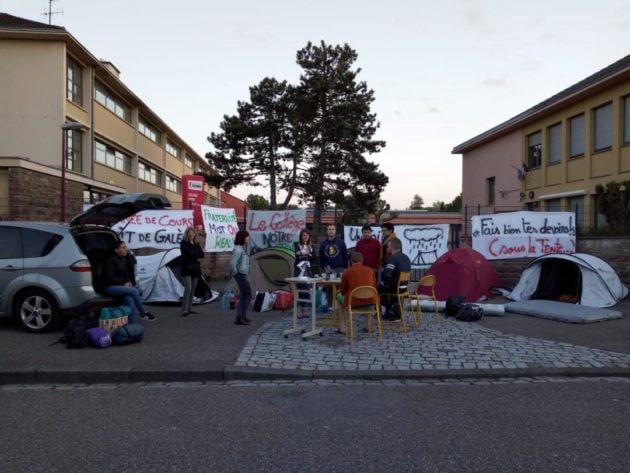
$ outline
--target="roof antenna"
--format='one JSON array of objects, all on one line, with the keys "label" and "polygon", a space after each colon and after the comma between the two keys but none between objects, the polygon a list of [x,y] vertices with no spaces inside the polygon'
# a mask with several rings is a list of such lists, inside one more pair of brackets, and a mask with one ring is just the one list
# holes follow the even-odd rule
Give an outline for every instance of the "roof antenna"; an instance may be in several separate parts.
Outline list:
[{"label": "roof antenna", "polygon": [[52,17],[52,15],[57,14],[62,14],[63,10],[52,11],[52,3],[55,1],[59,1],[57,0],[47,0],[49,5],[48,6],[48,12],[44,12],[43,11],[42,16],[47,16],[48,18],[49,25],[51,25]]}]

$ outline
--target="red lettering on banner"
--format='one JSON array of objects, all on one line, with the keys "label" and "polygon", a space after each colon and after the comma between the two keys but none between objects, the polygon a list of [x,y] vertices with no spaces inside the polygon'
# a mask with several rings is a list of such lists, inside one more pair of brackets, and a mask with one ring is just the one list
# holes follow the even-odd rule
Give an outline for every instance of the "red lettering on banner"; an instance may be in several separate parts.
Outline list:
[{"label": "red lettering on banner", "polygon": [[520,245],[508,246],[500,243],[499,238],[495,238],[489,242],[488,251],[492,256],[513,255],[526,253],[527,249],[525,245]]}]

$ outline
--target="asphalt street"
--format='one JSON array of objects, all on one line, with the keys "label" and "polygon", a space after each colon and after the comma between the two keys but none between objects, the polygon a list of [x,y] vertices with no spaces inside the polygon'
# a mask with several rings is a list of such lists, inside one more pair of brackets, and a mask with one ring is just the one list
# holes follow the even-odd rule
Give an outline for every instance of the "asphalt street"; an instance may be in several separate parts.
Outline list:
[{"label": "asphalt street", "polygon": [[626,378],[536,378],[437,382],[303,382],[166,383],[0,386],[0,471],[57,472],[224,472],[247,471],[270,472],[303,471],[358,472],[381,471],[472,472],[626,472],[630,457],[626,444],[630,434],[630,381]]}]

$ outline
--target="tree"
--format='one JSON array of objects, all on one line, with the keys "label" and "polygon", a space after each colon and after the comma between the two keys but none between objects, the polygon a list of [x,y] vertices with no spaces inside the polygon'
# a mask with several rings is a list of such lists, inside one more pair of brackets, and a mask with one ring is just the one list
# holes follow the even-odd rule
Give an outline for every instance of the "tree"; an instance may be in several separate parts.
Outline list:
[{"label": "tree", "polygon": [[437,200],[439,201],[434,201],[430,208],[427,210],[430,210],[436,212],[444,212],[445,210],[446,205],[444,201]]},{"label": "tree", "polygon": [[377,205],[373,213],[375,216],[375,221],[378,223],[382,223],[382,218],[385,212],[388,212],[391,208],[389,203],[388,203],[384,200],[378,200]]},{"label": "tree", "polygon": [[459,195],[455,197],[451,203],[447,204],[446,205],[444,210],[448,212],[460,212],[462,207],[462,194],[460,193]]},{"label": "tree", "polygon": [[[224,178],[223,188],[227,191],[240,184],[255,186],[261,186],[260,177],[269,184],[269,206],[273,209],[278,207],[276,199],[278,185],[284,187],[295,180],[295,168],[292,154],[286,147],[288,138],[290,95],[290,88],[285,81],[280,82],[272,78],[265,78],[257,85],[250,88],[250,102],[238,101],[237,106],[237,114],[232,116],[225,115],[220,127],[222,131],[218,133],[213,133],[207,138],[215,150],[207,153],[206,157],[215,167]],[[280,208],[286,207],[292,196],[291,190]]]},{"label": "tree", "polygon": [[414,194],[413,199],[409,206],[408,210],[422,210],[423,208],[424,202],[423,198],[419,195],[418,194]]},{"label": "tree", "polygon": [[246,199],[248,205],[251,210],[269,210],[269,202],[263,196],[255,194],[249,194]]},{"label": "tree", "polygon": [[370,112],[370,106],[374,99],[373,91],[368,88],[366,83],[356,81],[361,69],[352,69],[358,55],[348,44],[331,46],[322,41],[318,47],[310,42],[297,53],[297,63],[304,69],[296,90],[294,115],[300,123],[299,136],[293,149],[300,152],[299,169],[296,186],[297,193],[302,201],[314,205],[314,229],[319,232],[322,211],[330,202],[353,211],[360,207],[369,213],[376,210],[380,194],[388,182],[388,178],[379,170],[377,165],[368,161],[364,155],[379,152],[386,142],[372,139],[380,124],[376,120],[376,115]]}]

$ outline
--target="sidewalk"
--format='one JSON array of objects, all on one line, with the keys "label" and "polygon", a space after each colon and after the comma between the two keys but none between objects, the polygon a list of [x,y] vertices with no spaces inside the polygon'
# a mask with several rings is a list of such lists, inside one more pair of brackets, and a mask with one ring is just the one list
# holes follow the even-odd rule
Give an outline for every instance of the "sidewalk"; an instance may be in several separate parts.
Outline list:
[{"label": "sidewalk", "polygon": [[501,317],[486,317],[479,323],[466,323],[425,314],[421,328],[411,330],[406,334],[388,331],[380,344],[375,337],[360,332],[356,344],[351,345],[331,327],[325,327],[323,337],[313,337],[303,341],[299,335],[282,336],[282,331],[291,325],[290,313],[277,311],[249,314],[254,323],[249,326],[234,326],[234,311],[222,310],[218,301],[195,308],[201,312],[185,318],[180,316],[178,306],[153,305],[151,309],[159,318],[154,322],[145,322],[145,340],[139,344],[101,350],[90,348],[70,351],[60,344],[50,345],[62,335],[62,331],[37,336],[23,332],[12,322],[0,319],[0,384],[76,382],[92,383],[119,382],[217,381],[238,379],[403,378],[448,378],[562,376],[630,376],[630,300],[614,307],[627,315],[623,319],[594,324],[576,325],[511,314]]}]

